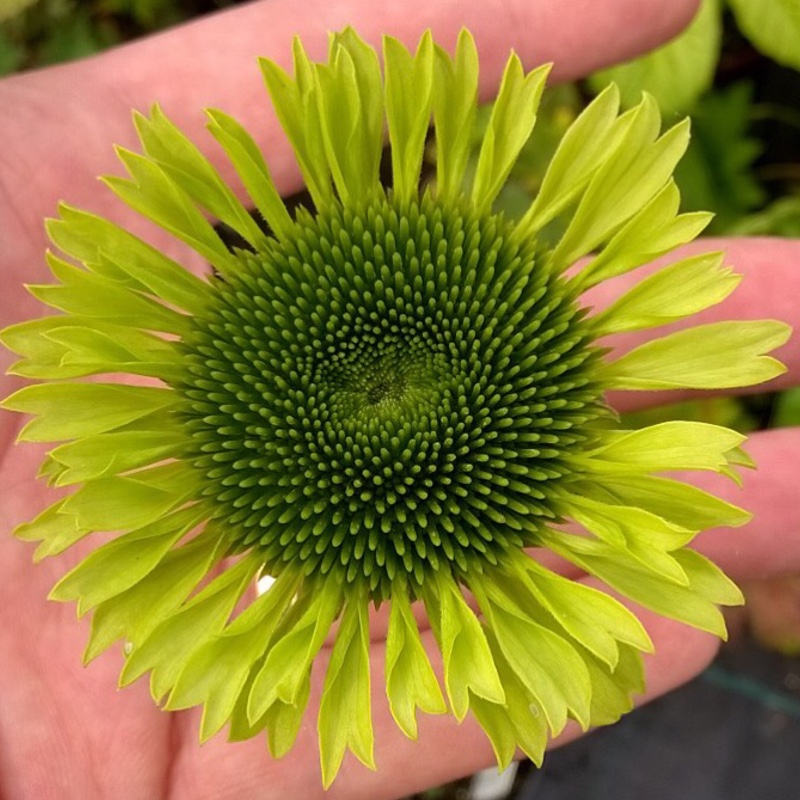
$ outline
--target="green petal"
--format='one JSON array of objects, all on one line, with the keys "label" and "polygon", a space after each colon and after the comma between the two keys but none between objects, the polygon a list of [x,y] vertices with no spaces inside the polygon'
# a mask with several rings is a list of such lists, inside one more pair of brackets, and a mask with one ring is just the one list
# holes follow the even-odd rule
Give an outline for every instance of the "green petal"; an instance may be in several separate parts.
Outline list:
[{"label": "green petal", "polygon": [[275,186],[263,154],[249,133],[233,118],[221,111],[212,109],[206,111],[210,119],[208,129],[223,148],[234,167],[255,206],[278,239],[285,240],[290,239],[293,228],[293,221]]},{"label": "green petal", "polygon": [[417,197],[425,142],[429,126],[433,104],[434,51],[432,38],[429,31],[421,39],[416,53],[413,57],[399,41],[391,37],[384,37],[384,58],[386,77],[386,109],[391,147],[393,190],[399,199],[405,202]]},{"label": "green petal", "polygon": [[54,485],[61,486],[89,481],[143,467],[178,455],[185,441],[184,435],[178,431],[143,430],[119,431],[89,436],[56,448],[49,453],[50,457],[62,467]]},{"label": "green petal", "polygon": [[608,443],[578,459],[590,472],[598,474],[632,474],[674,470],[701,470],[721,472],[729,465],[728,454],[736,451],[746,439],[744,435],[722,426],[693,421],[676,420],[657,424],[633,431],[620,431],[606,432],[604,437]]},{"label": "green petal", "polygon": [[[168,618],[208,573],[211,568],[224,554],[225,536],[218,531],[208,528],[189,542],[168,552],[156,567],[132,587],[100,604],[93,614],[91,634],[84,656],[84,661],[88,663],[118,639],[125,638],[137,646],[163,621]],[[141,609],[148,609],[144,615]]]},{"label": "green petal", "polygon": [[341,589],[335,580],[324,583],[305,604],[294,623],[286,626],[282,634],[270,648],[263,666],[256,676],[251,691],[248,703],[248,716],[251,722],[257,721],[276,701],[298,706],[303,681],[307,679],[312,663],[323,644],[341,604]]},{"label": "green petal", "polygon": [[265,235],[219,174],[191,141],[173,124],[157,104],[152,107],[150,118],[135,112],[134,122],[145,152],[189,197],[219,220],[233,229],[254,247],[262,245],[266,239]]},{"label": "green petal", "polygon": [[688,586],[682,586],[665,579],[642,563],[623,559],[607,545],[599,541],[589,542],[582,537],[549,531],[540,535],[545,543],[559,554],[602,580],[613,588],[634,601],[662,615],[688,624],[724,639],[727,635],[724,620],[715,603],[724,601],[720,597],[736,598],[727,584],[724,588],[728,591],[725,595],[720,591],[713,599],[699,594],[695,588],[705,580],[707,576],[687,554],[697,555],[688,550],[675,551],[672,555],[688,579]]},{"label": "green petal", "polygon": [[186,317],[147,297],[107,278],[75,267],[48,252],[46,257],[49,267],[61,284],[31,285],[27,287],[30,293],[45,304],[70,314],[81,315],[130,327],[182,335],[188,330],[189,325]]},{"label": "green petal", "polygon": [[478,79],[478,58],[474,40],[469,32],[463,29],[459,35],[454,60],[440,47],[436,45],[434,57],[433,112],[436,135],[436,190],[438,198],[451,202],[461,193],[464,174],[469,156],[477,107]]},{"label": "green petal", "polygon": [[156,520],[187,500],[199,493],[198,477],[196,472],[181,462],[173,462],[137,472],[130,476],[114,476],[92,480],[65,500],[60,513],[73,517],[77,526],[94,530],[111,531],[142,527]]},{"label": "green petal", "polygon": [[[507,661],[491,628],[486,628],[486,634],[506,696],[505,706],[494,706],[503,709],[508,726],[513,730],[517,746],[538,766],[542,765],[545,751],[549,738],[549,729],[544,709],[537,699],[528,689]],[[504,745],[505,735],[501,732],[498,744],[493,743],[496,753],[501,750],[496,744]],[[480,722],[485,706],[485,700],[476,715]],[[506,759],[497,758],[501,765]],[[500,716],[495,709],[494,716]]]},{"label": "green petal", "polygon": [[0,407],[10,410],[39,415],[22,429],[19,435],[19,441],[56,441],[85,437],[110,431],[178,403],[178,398],[172,391],[150,387],[140,387],[117,384],[60,383],[29,386],[19,390],[0,402]]},{"label": "green petal", "polygon": [[592,318],[592,323],[597,336],[627,331],[633,331],[659,326],[687,317],[721,302],[737,287],[742,278],[723,265],[724,253],[711,253],[687,258],[660,270],[639,283],[609,307]]},{"label": "green petal", "polygon": [[295,38],[293,45],[294,65],[297,81],[292,80],[277,64],[265,59],[260,59],[259,64],[276,114],[291,144],[309,192],[317,209],[325,208],[332,198],[330,171],[323,142],[319,109],[316,96],[315,68],[306,55],[299,40]]},{"label": "green petal", "polygon": [[415,712],[417,707],[428,714],[441,714],[446,712],[446,707],[436,678],[423,646],[407,594],[401,587],[397,586],[393,590],[386,644],[385,669],[387,695],[392,716],[406,736],[411,739],[417,739],[417,724]]},{"label": "green petal", "polygon": [[675,166],[687,147],[689,138],[688,121],[680,123],[658,138],[659,118],[658,110],[653,99],[646,95],[641,104],[620,119],[627,122],[627,129],[620,139],[616,149],[593,175],[564,235],[551,256],[552,269],[561,270],[569,266],[604,242],[650,201],[669,180]]},{"label": "green petal", "polygon": [[375,769],[373,750],[374,742],[371,718],[370,691],[370,642],[367,598],[353,597],[346,602],[326,673],[319,711],[318,728],[323,784],[326,790],[337,776],[347,747],[363,763],[371,769]]},{"label": "green petal", "polygon": [[557,621],[571,637],[612,669],[617,666],[621,644],[626,644],[644,651],[652,651],[652,644],[646,631],[637,618],[615,599],[600,591],[547,570],[530,557],[524,556],[517,560],[518,573],[531,594]]},{"label": "green petal", "polygon": [[332,37],[328,65],[317,65],[316,72],[318,87],[316,92],[325,151],[339,197],[345,203],[355,202],[369,195],[379,184],[379,170],[383,140],[383,90],[380,66],[376,52],[349,28]]},{"label": "green petal", "polygon": [[621,136],[623,126],[618,122],[619,94],[616,86],[612,84],[593,100],[574,121],[562,138],[548,166],[536,197],[528,210],[519,222],[517,228],[521,237],[531,238],[578,197],[601,164],[614,152],[616,145],[615,139]]},{"label": "green petal", "polygon": [[208,301],[208,287],[206,283],[189,272],[182,266],[145,242],[106,219],[62,203],[59,207],[60,219],[48,220],[47,231],[52,241],[65,253],[86,264],[90,270],[99,263],[113,264],[119,275],[131,281],[133,288],[146,291],[190,313],[199,313]]},{"label": "green petal", "polygon": [[184,189],[180,186],[158,165],[146,157],[118,147],[117,154],[131,176],[131,180],[112,176],[102,179],[126,204],[187,244],[224,274],[236,271],[238,263]]},{"label": "green petal", "polygon": [[52,324],[48,328],[41,326],[42,334],[37,338],[48,341],[45,345],[35,342],[30,342],[30,349],[34,351],[35,359],[14,364],[13,372],[27,377],[56,380],[105,373],[124,373],[148,376],[165,380],[174,380],[184,376],[184,365],[174,345],[142,331],[107,323],[85,320],[83,325],[77,324],[72,317],[46,317]]},{"label": "green petal", "polygon": [[78,526],[75,517],[66,517],[60,513],[66,499],[62,499],[41,512],[35,519],[30,522],[20,524],[13,531],[14,536],[24,541],[37,541],[41,543],[34,553],[34,562],[49,556],[59,554],[88,534],[91,530]]},{"label": "green petal", "polygon": [[610,498],[622,505],[634,506],[644,509],[673,524],[691,530],[702,530],[718,526],[738,527],[751,520],[751,514],[700,489],[681,482],[666,478],[638,475],[610,475],[603,475],[602,482],[581,483],[580,488],[586,494],[591,493],[599,499]]},{"label": "green petal", "polygon": [[201,504],[190,508],[178,511],[116,538],[95,550],[59,581],[51,591],[49,598],[63,602],[74,600],[80,601],[81,614],[130,588],[152,571],[160,562],[170,548],[206,516],[207,511]]},{"label": "green petal", "polygon": [[[591,688],[588,672],[580,655],[566,640],[551,629],[535,621],[521,608],[494,581],[485,579],[470,585],[483,613],[509,665],[527,689],[540,703],[554,735],[558,735],[566,724],[568,714],[574,717],[585,729],[588,725]],[[569,680],[564,680],[564,675],[569,675]]]},{"label": "green petal", "polygon": [[762,321],[730,321],[707,324],[680,331],[644,344],[613,361],[599,364],[597,368],[598,376],[609,388],[644,390],[685,388],[698,389],[725,389],[755,385],[772,379],[784,373],[786,369],[781,363],[765,354],[785,343],[791,334],[791,328],[782,322],[766,320]]},{"label": "green petal", "polygon": [[709,223],[713,215],[701,212],[678,214],[680,195],[674,180],[669,180],[663,188],[648,202],[616,233],[598,255],[579,271],[573,280],[582,291],[603,281],[630,271],[696,238]]},{"label": "green petal", "polygon": [[227,569],[171,616],[160,623],[139,646],[135,647],[127,660],[120,677],[120,685],[126,685],[151,669],[151,693],[156,700],[160,700],[174,686],[181,671],[190,657],[205,643],[220,632],[247,588],[252,586],[253,579],[260,565],[260,556],[256,553],[244,557],[235,565]]},{"label": "green petal", "polygon": [[469,705],[471,711],[490,740],[497,762],[499,771],[507,768],[513,759],[517,748],[517,736],[514,727],[509,718],[508,709],[503,705],[492,703],[470,692]]},{"label": "green petal", "polygon": [[436,588],[438,593],[434,598],[429,590],[425,597],[426,609],[439,642],[443,657],[445,686],[453,713],[460,722],[468,712],[470,693],[496,703],[505,703],[505,695],[484,634],[479,621],[462,596],[460,588],[449,575],[440,576],[437,572]]},{"label": "green petal", "polygon": [[[650,570],[659,574],[665,579],[687,586],[688,580],[672,552],[692,539],[696,531],[678,528],[649,512],[636,508],[611,505],[573,495],[565,500],[564,508],[566,513],[601,540],[605,545],[633,558]],[[587,539],[586,543],[590,553],[593,542]]]},{"label": "green petal", "polygon": [[593,726],[613,724],[624,714],[633,709],[634,705],[633,695],[643,692],[645,688],[643,662],[641,656],[633,647],[621,645],[619,661],[612,670],[604,663],[594,658],[589,652],[584,659],[590,675],[592,687],[591,718]]},{"label": "green petal", "polygon": [[250,603],[223,631],[201,645],[189,658],[179,673],[166,705],[171,710],[183,709],[198,705],[204,705],[201,725],[201,740],[206,740],[220,730],[230,717],[239,698],[242,694],[254,664],[267,651],[274,632],[295,596],[300,580],[289,571],[278,576],[269,590]]},{"label": "green petal", "polygon": [[544,65],[525,75],[519,56],[512,54],[507,64],[479,154],[471,198],[476,208],[481,211],[488,210],[504,184],[522,148],[529,138],[536,121],[539,103],[551,65]]}]

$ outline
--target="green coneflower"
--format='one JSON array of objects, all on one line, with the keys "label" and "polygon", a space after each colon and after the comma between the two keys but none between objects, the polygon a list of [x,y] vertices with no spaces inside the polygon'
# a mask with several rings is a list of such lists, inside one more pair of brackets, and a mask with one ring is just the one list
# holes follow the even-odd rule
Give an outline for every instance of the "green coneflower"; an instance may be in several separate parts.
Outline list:
[{"label": "green coneflower", "polygon": [[[263,220],[256,220],[198,150],[158,109],[135,120],[145,154],[118,150],[131,179],[107,178],[116,195],[209,260],[215,273],[204,280],[108,220],[65,205],[48,230],[63,257],[47,254],[57,284],[29,287],[35,296],[61,313],[6,328],[1,340],[23,357],[11,371],[41,381],[6,398],[4,408],[35,415],[19,434],[22,441],[56,442],[41,470],[51,485],[78,487],[15,534],[40,543],[36,557],[58,554],[95,531],[117,533],[56,584],[51,596],[94,613],[87,661],[121,638],[126,644],[125,685],[149,671],[153,696],[171,710],[203,705],[202,739],[229,725],[233,740],[265,732],[275,757],[290,750],[307,706],[312,664],[337,622],[318,715],[323,782],[332,783],[347,749],[374,767],[370,701],[369,606],[389,601],[385,683],[392,714],[406,736],[417,736],[416,709],[429,713],[475,714],[504,766],[519,746],[538,764],[548,739],[573,718],[583,727],[615,721],[642,687],[641,653],[652,646],[638,620],[611,596],[547,570],[528,551],[550,550],[643,606],[723,637],[725,628],[717,604],[740,603],[739,591],[714,565],[686,546],[701,528],[746,522],[747,512],[659,472],[706,469],[729,475],[748,463],[739,433],[706,423],[670,422],[635,431],[619,430],[603,396],[608,389],[730,388],[758,383],[778,375],[782,366],[765,354],[787,340],[787,326],[771,321],[715,323],[665,335],[610,359],[601,345],[608,334],[659,327],[720,302],[739,282],[718,253],[691,256],[646,277],[614,304],[597,314],[580,302],[585,289],[629,271],[697,237],[710,216],[680,213],[672,172],[689,139],[685,122],[661,134],[657,109],[651,99],[622,114],[614,87],[596,98],[567,130],[529,210],[515,223],[492,211],[494,202],[533,127],[548,67],[527,73],[511,55],[473,171],[469,167],[479,73],[473,40],[464,31],[452,59],[426,35],[413,55],[391,37],[384,40],[384,73],[375,52],[349,30],[332,37],[328,63],[313,64],[296,42],[294,78],[264,60],[263,77],[313,199],[313,210],[287,211],[254,140],[234,119],[214,109],[209,124]],[[421,601],[443,655],[443,694],[423,646],[411,603]],[[436,178],[420,189],[422,154],[432,117],[436,141]],[[381,186],[379,168],[387,123],[392,172],[391,188]],[[207,218],[233,228],[247,244],[231,251]],[[553,247],[542,246],[540,231],[555,220],[564,232]],[[261,595],[247,594],[264,575],[274,582]]]}]

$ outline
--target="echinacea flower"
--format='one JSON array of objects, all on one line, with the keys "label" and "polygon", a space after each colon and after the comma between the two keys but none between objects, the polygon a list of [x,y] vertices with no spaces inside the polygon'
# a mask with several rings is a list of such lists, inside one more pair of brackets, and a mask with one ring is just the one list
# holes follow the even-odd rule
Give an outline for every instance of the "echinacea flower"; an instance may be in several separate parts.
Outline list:
[{"label": "echinacea flower", "polygon": [[[288,212],[253,139],[233,118],[210,110],[209,130],[228,156],[260,218],[254,217],[195,146],[157,109],[135,119],[144,153],[118,150],[130,177],[105,179],[117,196],[210,261],[214,274],[202,279],[114,223],[65,205],[47,230],[62,256],[47,254],[56,282],[29,290],[59,313],[6,328],[1,340],[22,357],[11,372],[40,381],[7,397],[4,408],[35,415],[19,434],[22,441],[55,442],[40,471],[52,485],[76,489],[15,533],[39,543],[36,558],[58,554],[97,531],[116,534],[59,581],[51,596],[93,614],[87,661],[121,639],[126,642],[123,685],[149,672],[153,696],[171,710],[203,705],[202,739],[229,725],[232,740],[265,733],[276,758],[290,750],[306,710],[314,660],[335,629],[317,720],[324,785],[332,783],[347,749],[374,767],[370,696],[370,606],[389,602],[384,681],[391,712],[406,736],[417,736],[417,712],[473,714],[492,741],[500,766],[519,748],[540,763],[547,740],[573,718],[584,728],[617,720],[642,688],[641,653],[652,646],[637,618],[609,595],[547,569],[534,555],[548,549],[642,606],[724,637],[718,605],[740,603],[739,591],[713,564],[687,546],[700,529],[746,522],[747,512],[661,472],[706,469],[728,475],[749,464],[739,433],[705,423],[677,421],[623,431],[604,400],[606,390],[717,389],[757,384],[782,371],[768,353],[787,339],[787,327],[774,321],[722,322],[669,332],[618,356],[602,346],[610,334],[660,327],[720,302],[739,282],[719,253],[689,256],[649,275],[602,312],[588,308],[582,294],[602,281],[627,273],[697,237],[710,216],[678,213],[679,194],[671,175],[688,142],[686,122],[663,133],[651,98],[622,114],[613,86],[594,99],[564,135],[529,210],[514,222],[492,207],[534,125],[548,67],[526,73],[512,54],[474,165],[470,162],[479,74],[474,43],[465,31],[452,58],[426,35],[413,55],[394,39],[384,39],[383,72],[376,53],[348,29],[332,38],[327,63],[312,63],[296,42],[294,78],[267,60],[261,66],[272,101],[304,177],[314,208]],[[444,694],[421,641],[413,603],[421,602],[442,654]],[[435,133],[436,177],[420,189],[421,163],[432,118]],[[378,179],[386,127],[391,151],[391,187]],[[224,245],[209,217],[239,233],[241,249]],[[546,228],[564,231],[551,247],[540,234]],[[272,585],[257,596],[252,585],[267,575]]]}]

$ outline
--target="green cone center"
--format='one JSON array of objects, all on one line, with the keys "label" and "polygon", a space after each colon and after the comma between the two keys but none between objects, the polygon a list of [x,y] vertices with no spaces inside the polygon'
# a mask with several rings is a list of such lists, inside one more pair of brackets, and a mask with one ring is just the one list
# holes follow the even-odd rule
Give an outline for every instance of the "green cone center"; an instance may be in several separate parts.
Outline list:
[{"label": "green cone center", "polygon": [[274,242],[262,253],[241,252],[241,274],[214,281],[215,297],[184,341],[189,378],[176,388],[186,397],[183,418],[192,435],[187,459],[204,475],[205,494],[216,501],[216,519],[229,529],[233,548],[260,548],[268,571],[294,567],[309,575],[339,572],[343,581],[365,581],[375,598],[387,597],[393,579],[407,579],[414,592],[429,570],[449,569],[466,582],[469,572],[500,561],[508,548],[536,544],[536,531],[553,517],[551,497],[569,473],[568,455],[589,441],[591,424],[602,411],[599,390],[590,377],[595,355],[580,311],[563,280],[538,267],[532,250],[514,242],[511,227],[498,216],[477,216],[467,208],[443,206],[429,197],[402,209],[382,193],[356,210],[335,205],[314,216],[301,210],[293,241]]}]

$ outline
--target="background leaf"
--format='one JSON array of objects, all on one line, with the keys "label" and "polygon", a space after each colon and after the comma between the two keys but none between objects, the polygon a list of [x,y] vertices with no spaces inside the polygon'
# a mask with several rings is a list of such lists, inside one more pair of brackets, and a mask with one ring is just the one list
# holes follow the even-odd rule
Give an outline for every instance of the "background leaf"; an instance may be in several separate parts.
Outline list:
[{"label": "background leaf", "polygon": [[800,4],[795,0],[728,0],[740,29],[760,51],[779,63],[800,70]]},{"label": "background leaf", "polygon": [[[722,28],[719,0],[704,0],[699,11],[687,29],[669,43],[638,59],[595,73],[590,79],[590,85],[598,91],[614,81],[619,85],[623,107],[631,106],[638,102],[643,91],[653,94],[665,115],[689,110],[703,93],[711,86],[720,52]],[[759,9],[765,4],[744,0],[753,9]]]}]

